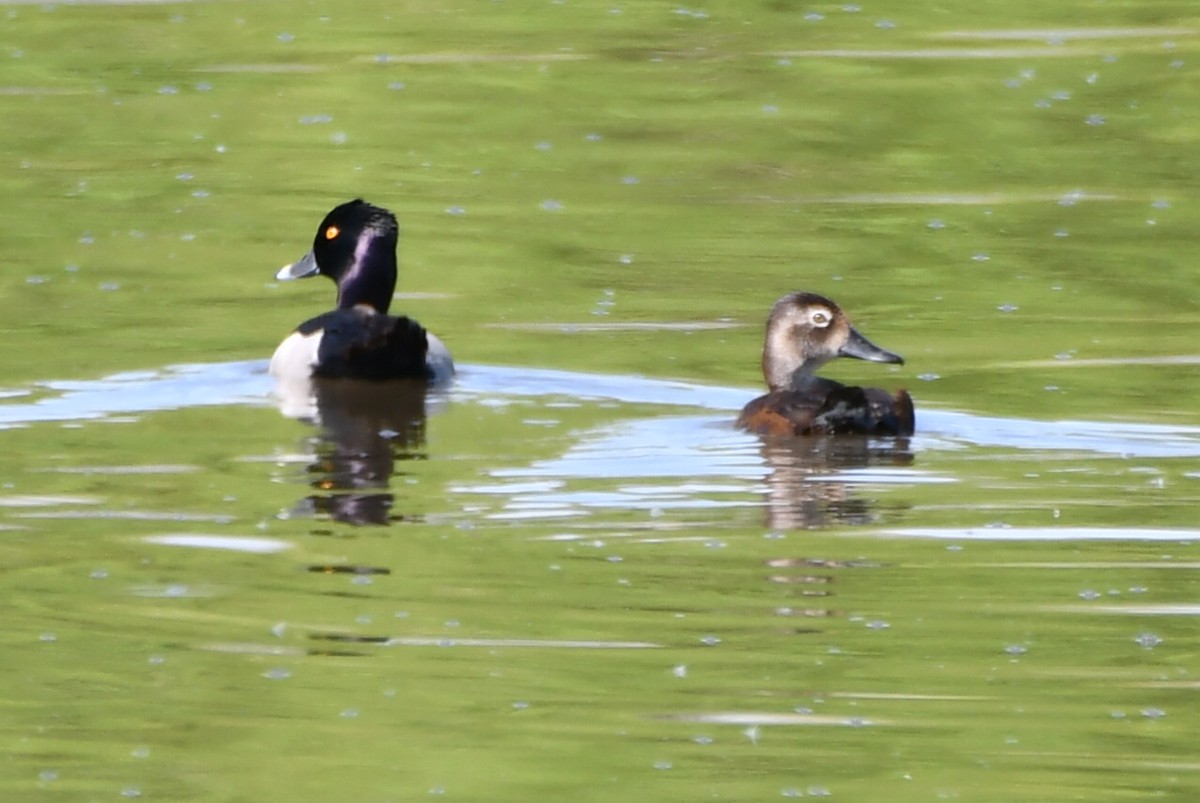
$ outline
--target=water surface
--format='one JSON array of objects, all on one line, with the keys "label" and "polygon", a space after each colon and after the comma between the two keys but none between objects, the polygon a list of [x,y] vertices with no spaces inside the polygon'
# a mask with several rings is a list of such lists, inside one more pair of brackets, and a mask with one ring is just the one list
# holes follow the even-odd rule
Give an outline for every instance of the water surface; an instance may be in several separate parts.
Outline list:
[{"label": "water surface", "polygon": [[[943,6],[518,2],[482,4],[366,3],[327,9],[290,3],[0,4],[0,92],[5,261],[0,284],[0,552],[6,576],[1,787],[9,800],[756,800],[813,796],[849,800],[1196,800],[1200,787],[1194,744],[1200,435],[1194,230],[1199,26],[1190,4],[978,3]],[[326,209],[358,194],[396,210],[403,228],[400,308],[447,341],[463,368],[456,384],[439,394],[339,392],[280,404],[263,369],[272,348],[294,324],[332,303],[329,284],[275,285],[274,269],[304,252]],[[919,405],[916,437],[763,443],[729,424],[757,388],[762,319],[777,296],[802,288],[834,296],[871,339],[906,356],[905,366],[829,365],[830,376],[911,390]]]}]

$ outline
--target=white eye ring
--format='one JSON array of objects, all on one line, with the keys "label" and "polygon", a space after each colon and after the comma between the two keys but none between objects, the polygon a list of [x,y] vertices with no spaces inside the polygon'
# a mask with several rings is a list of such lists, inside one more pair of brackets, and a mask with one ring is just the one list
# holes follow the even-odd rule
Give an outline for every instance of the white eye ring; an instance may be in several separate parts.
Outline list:
[{"label": "white eye ring", "polygon": [[815,326],[823,328],[829,325],[831,317],[825,310],[814,310],[810,316],[811,323]]}]

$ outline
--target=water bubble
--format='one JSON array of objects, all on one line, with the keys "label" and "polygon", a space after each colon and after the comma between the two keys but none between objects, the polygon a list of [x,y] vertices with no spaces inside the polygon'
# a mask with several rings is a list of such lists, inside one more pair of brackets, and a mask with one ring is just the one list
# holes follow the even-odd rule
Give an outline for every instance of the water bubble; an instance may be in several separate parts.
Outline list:
[{"label": "water bubble", "polygon": [[530,707],[530,703],[526,701],[517,701],[512,704],[513,708],[517,710],[525,710]]},{"label": "water bubble", "polygon": [[821,21],[825,19],[824,15],[818,12],[809,12],[804,15],[805,20],[814,22]]},{"label": "water bubble", "polygon": [[887,622],[882,620],[870,620],[865,625],[868,629],[877,630],[882,630],[889,629],[891,625]]},{"label": "water bubble", "polygon": [[26,278],[26,283],[32,285],[39,285],[49,281],[48,277],[41,275],[31,275]]},{"label": "water bubble", "polygon": [[1163,640],[1162,638],[1152,633],[1147,632],[1138,635],[1134,640],[1138,645],[1146,649],[1152,649],[1162,644]]},{"label": "water bubble", "polygon": [[1150,719],[1159,719],[1166,716],[1166,712],[1163,710],[1158,708],[1150,707],[1151,708],[1142,709],[1140,713],[1144,717]]},{"label": "water bubble", "polygon": [[890,20],[880,20],[875,23],[875,27],[882,30],[891,30],[896,28],[896,23]]},{"label": "water bubble", "polygon": [[1013,312],[1018,310],[1020,308],[1018,306],[1010,303],[1005,303],[997,307],[998,310],[1007,313]]},{"label": "water bubble", "polygon": [[926,224],[928,229],[939,230],[944,229],[946,224],[940,219],[933,219]]},{"label": "water bubble", "polygon": [[330,143],[337,145],[344,145],[348,140],[348,135],[343,131],[339,131],[330,135]]},{"label": "water bubble", "polygon": [[284,680],[292,677],[292,673],[290,669],[279,667],[281,668],[272,668],[261,674],[263,677],[270,680]]},{"label": "water bubble", "polygon": [[466,210],[463,206],[455,205],[447,208],[445,211],[449,214],[453,216],[461,216],[466,214]]},{"label": "water bubble", "polygon": [[1021,645],[1014,645],[1006,645],[1004,649],[1006,654],[1013,656],[1018,656],[1026,654],[1027,648]]},{"label": "water bubble", "polygon": [[701,643],[707,646],[714,646],[721,643],[721,639],[713,635],[707,635],[700,639]]},{"label": "water bubble", "polygon": [[971,257],[972,261],[979,262],[985,262],[990,260],[990,256],[985,253],[976,253]]},{"label": "water bubble", "polygon": [[208,92],[213,89],[213,85],[210,82],[204,81],[196,83],[194,88],[199,92]]},{"label": "water bubble", "polygon": [[777,114],[779,111],[779,106],[769,104],[762,106],[762,111],[767,114]]},{"label": "water bubble", "polygon": [[672,672],[674,677],[682,679],[687,677],[688,673],[688,667],[682,663],[673,667]]},{"label": "water bubble", "polygon": [[117,291],[120,287],[120,283],[112,281],[106,281],[108,282],[103,282],[99,285],[99,289],[103,291]]},{"label": "water bubble", "polygon": [[623,254],[618,258],[618,262],[624,265],[628,265],[633,263],[634,259],[633,255],[629,254]]},{"label": "water bubble", "polygon": [[553,212],[558,212],[563,210],[564,206],[560,201],[549,199],[544,201],[540,204],[540,208],[544,211]]},{"label": "water bubble", "polygon": [[600,142],[603,138],[601,134],[595,133],[589,133],[584,136],[584,140],[588,142]]},{"label": "water bubble", "polygon": [[628,185],[636,185],[640,183],[640,179],[635,176],[624,176],[621,180],[623,184]]},{"label": "water bubble", "polygon": [[1085,123],[1090,126],[1100,126],[1106,124],[1107,120],[1106,116],[1099,114],[1093,114],[1085,118]]},{"label": "water bubble", "polygon": [[941,378],[939,374],[935,373],[930,373],[926,372],[928,373],[923,373],[917,376],[918,380],[929,382],[935,381]]},{"label": "water bubble", "polygon": [[179,93],[179,89],[177,87],[169,85],[160,87],[157,91],[161,95],[175,95]]},{"label": "water bubble", "polygon": [[316,114],[314,115],[304,115],[299,118],[299,123],[302,125],[307,125],[322,124],[332,122],[333,118],[331,115],[325,114]]},{"label": "water bubble", "polygon": [[291,33],[287,32],[280,32],[276,38],[278,42],[285,43],[289,43],[295,41],[295,35]]},{"label": "water bubble", "polygon": [[535,149],[542,151],[550,151],[553,147],[552,143],[545,141],[541,141],[535,144]]},{"label": "water bubble", "polygon": [[388,84],[388,89],[392,91],[398,91],[406,89],[406,84],[402,81],[393,81]]}]

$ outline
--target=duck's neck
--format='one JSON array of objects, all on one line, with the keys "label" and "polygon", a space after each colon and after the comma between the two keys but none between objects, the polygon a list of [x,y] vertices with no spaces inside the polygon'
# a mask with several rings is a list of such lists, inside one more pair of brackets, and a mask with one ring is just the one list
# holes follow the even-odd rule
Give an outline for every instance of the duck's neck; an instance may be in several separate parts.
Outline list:
[{"label": "duck's neck", "polygon": [[368,229],[360,236],[350,264],[338,280],[338,309],[347,309],[360,305],[370,306],[381,314],[387,313],[394,291],[397,275],[396,247],[397,239],[394,234],[376,232]]},{"label": "duck's neck", "polygon": [[762,368],[769,390],[798,390],[812,381],[814,372],[826,363],[830,359],[811,356],[805,357],[798,348],[793,337],[784,331],[773,329],[769,331],[762,355]]}]

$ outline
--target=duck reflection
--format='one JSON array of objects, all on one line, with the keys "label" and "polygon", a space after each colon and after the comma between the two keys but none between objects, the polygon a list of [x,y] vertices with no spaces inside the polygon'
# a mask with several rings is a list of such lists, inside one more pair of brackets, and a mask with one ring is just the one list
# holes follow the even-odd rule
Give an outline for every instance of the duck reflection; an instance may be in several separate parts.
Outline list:
[{"label": "duck reflection", "polygon": [[312,440],[315,459],[307,468],[313,492],[298,504],[292,513],[326,515],[335,521],[356,525],[384,525],[412,517],[395,510],[396,496],[391,490],[393,477],[404,476],[403,462],[426,459],[425,444],[428,384],[418,380],[400,380],[385,382],[362,382],[350,380],[312,380],[300,388],[279,388],[280,406],[285,415],[312,423],[320,431]]},{"label": "duck reflection", "polygon": [[764,440],[760,446],[760,452],[770,471],[765,480],[767,487],[767,527],[780,530],[817,528],[832,525],[861,525],[875,523],[880,516],[873,502],[854,489],[854,483],[845,477],[845,472],[858,469],[909,466],[914,462],[908,438],[873,438],[865,436],[838,435],[832,436]]}]

